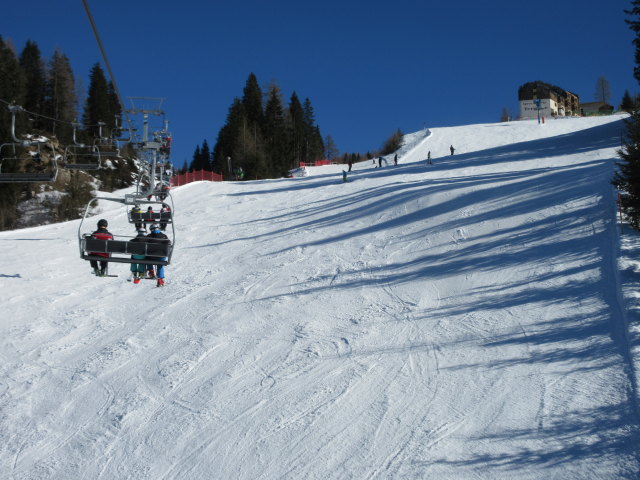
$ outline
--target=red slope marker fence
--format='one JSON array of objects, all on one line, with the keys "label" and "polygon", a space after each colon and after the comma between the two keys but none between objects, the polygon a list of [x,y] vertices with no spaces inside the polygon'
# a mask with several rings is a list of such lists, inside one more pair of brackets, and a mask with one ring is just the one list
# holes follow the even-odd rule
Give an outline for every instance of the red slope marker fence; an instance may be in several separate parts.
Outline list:
[{"label": "red slope marker fence", "polygon": [[223,175],[208,171],[201,170],[199,171],[189,172],[171,177],[171,186],[174,187],[184,185],[196,181],[206,181],[219,182],[223,181]]}]

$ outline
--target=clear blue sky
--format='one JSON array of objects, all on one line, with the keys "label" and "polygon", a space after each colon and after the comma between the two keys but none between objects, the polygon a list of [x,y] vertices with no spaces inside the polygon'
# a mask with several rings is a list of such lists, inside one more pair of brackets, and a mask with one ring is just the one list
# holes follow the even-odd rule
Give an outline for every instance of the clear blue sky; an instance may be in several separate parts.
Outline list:
[{"label": "clear blue sky", "polygon": [[[287,101],[294,89],[301,99],[310,98],[323,136],[331,135],[341,152],[376,150],[397,127],[407,134],[422,128],[498,121],[503,106],[517,115],[517,88],[526,81],[543,80],[579,94],[582,101],[593,101],[597,78],[604,75],[610,83],[613,104],[618,105],[626,88],[635,95],[640,89],[633,76],[633,35],[624,22],[629,0],[539,0],[534,3],[514,0],[460,0],[452,2],[420,0],[370,1],[329,0],[305,2],[285,0],[224,2],[149,0],[88,0],[123,96],[163,97],[174,141],[173,162],[179,167],[205,138],[212,147],[234,97],[240,96],[249,73],[255,73],[262,87],[276,79]],[[47,60],[56,46],[69,57],[76,76],[87,88],[90,66],[102,60],[80,0],[32,0],[26,3],[12,1],[0,17],[0,35],[13,41],[19,53],[28,39],[36,41]]]}]

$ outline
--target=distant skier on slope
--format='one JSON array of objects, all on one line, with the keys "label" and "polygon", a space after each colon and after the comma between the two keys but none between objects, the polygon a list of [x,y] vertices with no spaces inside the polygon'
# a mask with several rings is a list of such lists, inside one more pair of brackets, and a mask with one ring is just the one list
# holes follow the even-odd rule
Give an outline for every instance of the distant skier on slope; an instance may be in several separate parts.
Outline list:
[{"label": "distant skier on slope", "polygon": [[453,146],[451,144],[450,149],[451,155],[454,155],[455,150]]}]

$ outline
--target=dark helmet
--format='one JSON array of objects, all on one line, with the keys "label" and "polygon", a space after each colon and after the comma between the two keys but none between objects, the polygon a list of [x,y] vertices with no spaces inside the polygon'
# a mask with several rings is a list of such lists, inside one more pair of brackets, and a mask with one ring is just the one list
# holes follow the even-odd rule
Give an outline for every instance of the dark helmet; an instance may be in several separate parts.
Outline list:
[{"label": "dark helmet", "polygon": [[159,229],[159,228],[158,224],[154,224],[156,223],[150,225],[150,229],[151,231]]},{"label": "dark helmet", "polygon": [[108,223],[106,219],[100,219],[97,224],[98,227],[105,227],[105,229],[108,225]]}]

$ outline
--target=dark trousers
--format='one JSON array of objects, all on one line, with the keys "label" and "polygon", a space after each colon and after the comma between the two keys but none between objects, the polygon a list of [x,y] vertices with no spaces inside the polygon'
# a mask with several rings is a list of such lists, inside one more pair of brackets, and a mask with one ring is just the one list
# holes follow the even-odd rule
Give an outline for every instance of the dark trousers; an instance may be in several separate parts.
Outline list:
[{"label": "dark trousers", "polygon": [[[106,270],[106,269],[108,262],[106,261],[99,261],[101,273],[102,272],[103,274]],[[92,269],[98,269],[98,261],[94,260],[90,260],[90,264]]]}]

